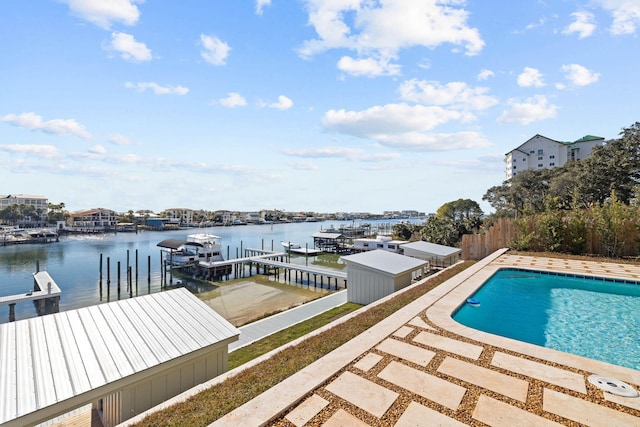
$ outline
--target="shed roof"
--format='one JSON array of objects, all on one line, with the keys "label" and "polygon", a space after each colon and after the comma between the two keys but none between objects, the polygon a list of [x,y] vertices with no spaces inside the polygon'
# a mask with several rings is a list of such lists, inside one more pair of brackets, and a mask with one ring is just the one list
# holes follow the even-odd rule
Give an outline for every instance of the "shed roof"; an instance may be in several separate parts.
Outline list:
[{"label": "shed roof", "polygon": [[155,373],[162,364],[217,344],[221,345],[237,340],[240,331],[184,288],[172,290],[0,325],[0,424],[23,417],[24,424],[30,424],[39,416],[38,411],[54,416],[68,411]]},{"label": "shed roof", "polygon": [[312,237],[317,238],[336,239],[343,237],[344,236],[340,233],[328,232],[317,232],[312,235]]},{"label": "shed roof", "polygon": [[366,267],[394,275],[417,269],[427,263],[425,261],[398,254],[383,250],[374,250],[341,257],[347,264],[352,263],[361,266]]},{"label": "shed roof", "polygon": [[437,255],[441,256],[445,256],[461,252],[461,249],[433,243],[424,241],[418,241],[400,245],[401,248],[409,248],[415,250]]}]

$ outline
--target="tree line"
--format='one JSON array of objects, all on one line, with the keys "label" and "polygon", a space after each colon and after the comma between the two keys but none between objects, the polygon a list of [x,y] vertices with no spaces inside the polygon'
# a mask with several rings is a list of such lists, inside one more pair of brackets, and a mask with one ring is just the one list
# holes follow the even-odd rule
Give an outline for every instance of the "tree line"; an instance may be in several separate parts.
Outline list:
[{"label": "tree line", "polygon": [[65,209],[65,203],[56,204],[49,203],[46,212],[42,209],[31,205],[23,204],[12,204],[5,208],[0,210],[0,223],[12,225],[28,225],[43,226],[49,224],[54,224],[58,221],[63,221],[69,218],[69,214]]}]

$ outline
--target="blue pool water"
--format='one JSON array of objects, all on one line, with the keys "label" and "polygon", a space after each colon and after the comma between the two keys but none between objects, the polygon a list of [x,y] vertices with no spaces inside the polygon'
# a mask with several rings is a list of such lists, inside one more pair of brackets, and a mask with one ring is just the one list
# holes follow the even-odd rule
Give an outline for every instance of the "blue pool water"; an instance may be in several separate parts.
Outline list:
[{"label": "blue pool water", "polygon": [[582,276],[538,272],[516,269],[502,269],[497,272],[471,297],[479,302],[478,307],[466,303],[452,316],[456,321],[466,326],[490,333],[634,369],[640,370],[640,283],[621,280],[616,281]]}]

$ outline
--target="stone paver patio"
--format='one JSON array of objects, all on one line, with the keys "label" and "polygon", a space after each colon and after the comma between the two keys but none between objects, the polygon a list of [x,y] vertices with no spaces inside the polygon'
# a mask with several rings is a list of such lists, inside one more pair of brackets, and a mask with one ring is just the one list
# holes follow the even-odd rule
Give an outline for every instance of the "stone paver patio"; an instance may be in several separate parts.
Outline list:
[{"label": "stone paver patio", "polygon": [[478,287],[500,267],[514,267],[636,280],[640,280],[640,266],[633,265],[512,255],[500,251],[462,272],[354,339],[216,422],[211,426],[262,425],[293,426],[458,426],[465,425],[514,426],[579,425],[602,426],[640,426],[640,398],[624,398],[604,392],[586,380],[592,374],[615,377],[638,389],[640,385],[640,371],[621,367],[485,333],[462,326],[451,319],[451,313]]}]

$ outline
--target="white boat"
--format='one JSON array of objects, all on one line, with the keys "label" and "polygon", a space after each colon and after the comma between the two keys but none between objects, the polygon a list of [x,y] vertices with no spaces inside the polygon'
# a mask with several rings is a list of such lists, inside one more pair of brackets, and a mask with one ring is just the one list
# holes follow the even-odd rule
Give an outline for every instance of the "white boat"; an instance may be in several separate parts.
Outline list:
[{"label": "white boat", "polygon": [[305,247],[304,249],[299,243],[285,242],[280,242],[287,252],[294,253],[300,255],[311,256],[315,256],[321,253],[321,250]]},{"label": "white boat", "polygon": [[215,235],[202,233],[188,235],[186,241],[181,241],[170,239],[159,243],[158,246],[165,248],[166,252],[165,258],[170,264],[179,265],[203,261],[205,262],[224,261],[221,252],[221,237]]},{"label": "white boat", "polygon": [[301,247],[298,243],[286,242],[282,241],[281,243],[283,247],[287,250],[296,249],[300,249]]}]

